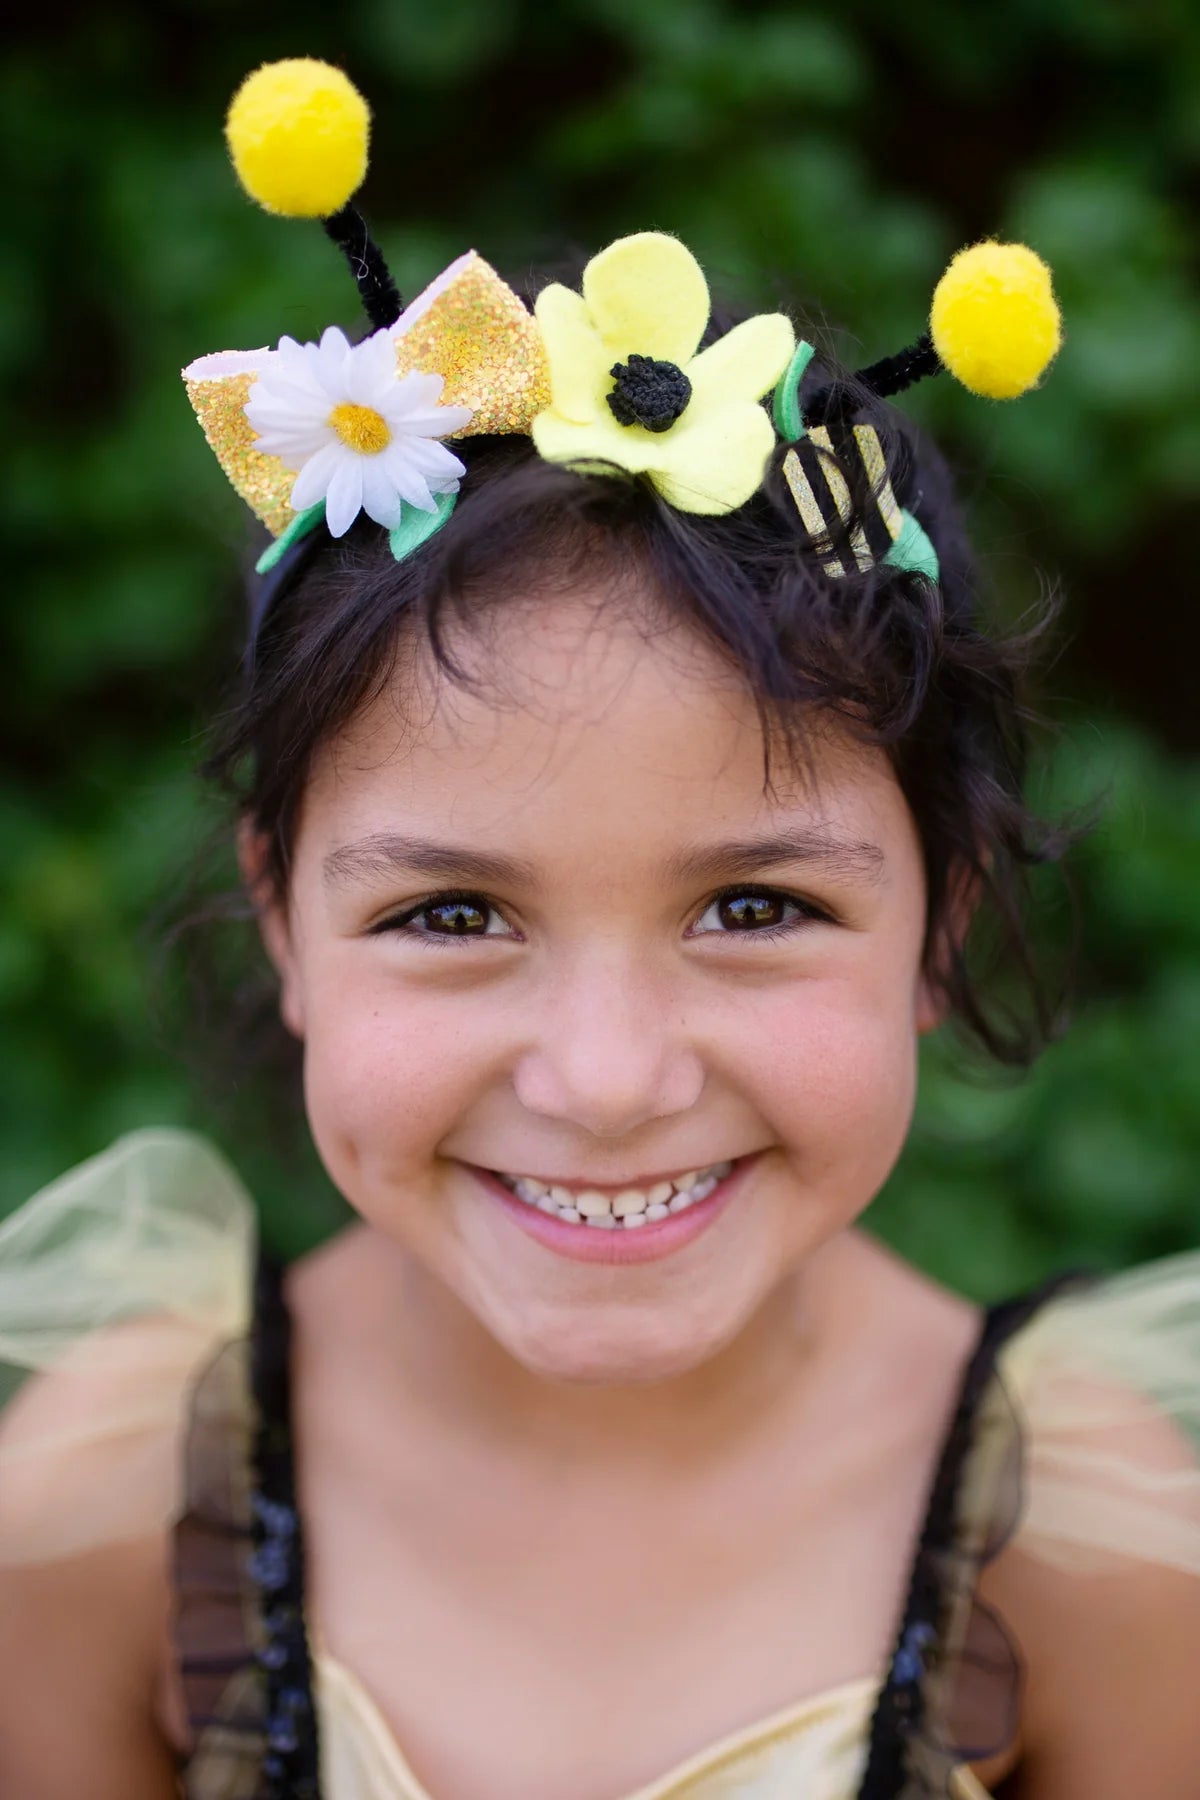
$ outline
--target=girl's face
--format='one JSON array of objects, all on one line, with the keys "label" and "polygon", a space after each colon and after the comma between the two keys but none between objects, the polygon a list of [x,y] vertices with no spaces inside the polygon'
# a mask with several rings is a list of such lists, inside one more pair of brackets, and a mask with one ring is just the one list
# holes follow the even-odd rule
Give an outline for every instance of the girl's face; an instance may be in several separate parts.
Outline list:
[{"label": "girl's face", "polygon": [[[696,1366],[729,1342],[786,1277],[862,1212],[892,1169],[911,1121],[917,1034],[937,1022],[921,971],[926,892],[917,830],[887,760],[831,727],[814,741],[811,775],[793,776],[780,753],[770,798],[764,791],[762,735],[753,702],[717,656],[680,627],[647,629],[598,591],[500,611],[486,634],[454,647],[485,682],[481,695],[410,668],[317,760],[302,810],[288,906],[267,914],[265,932],[283,981],[284,1019],[305,1042],[306,1099],[316,1143],[333,1180],[363,1217],[432,1272],[518,1361],[537,1373],[601,1383],[666,1377]],[[709,1197],[685,1205],[670,1179],[716,1169]],[[619,1194],[621,1222],[586,1223]],[[526,1179],[523,1199],[497,1177]]]}]

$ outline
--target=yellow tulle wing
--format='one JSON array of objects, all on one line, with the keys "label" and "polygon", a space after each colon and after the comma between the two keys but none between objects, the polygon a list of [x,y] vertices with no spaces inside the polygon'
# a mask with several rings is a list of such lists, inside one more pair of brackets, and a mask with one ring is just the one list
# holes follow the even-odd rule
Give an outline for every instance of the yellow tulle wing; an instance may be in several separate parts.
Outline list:
[{"label": "yellow tulle wing", "polygon": [[164,1528],[181,1500],[183,1436],[191,1387],[225,1342],[244,1333],[249,1320],[256,1227],[252,1203],[231,1169],[207,1141],[187,1133],[163,1130],[132,1133],[37,1194],[0,1226],[0,1563],[46,1560]]},{"label": "yellow tulle wing", "polygon": [[1067,1294],[1048,1305],[1006,1348],[1000,1360],[1001,1374],[1016,1406],[1025,1442],[1024,1496],[1018,1539],[1025,1550],[1064,1567],[1100,1572],[1118,1559],[1141,1559],[1200,1575],[1200,1252],[1180,1254]]}]

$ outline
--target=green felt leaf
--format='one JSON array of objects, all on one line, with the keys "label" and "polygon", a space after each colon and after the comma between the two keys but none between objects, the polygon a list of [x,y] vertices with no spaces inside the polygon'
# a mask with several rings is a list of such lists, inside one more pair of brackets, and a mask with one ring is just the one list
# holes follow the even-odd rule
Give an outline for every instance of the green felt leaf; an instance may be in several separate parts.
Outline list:
[{"label": "green felt leaf", "polygon": [[325,501],[321,500],[309,508],[295,515],[284,531],[261,555],[255,565],[257,574],[265,574],[276,565],[290,546],[305,537],[325,519]]},{"label": "green felt leaf", "polygon": [[427,512],[412,506],[405,505],[401,523],[388,534],[393,556],[400,562],[410,555],[447,522],[456,504],[457,493],[437,496],[435,512]]},{"label": "green felt leaf", "polygon": [[940,567],[936,552],[926,532],[911,513],[904,511],[901,515],[903,523],[900,535],[882,560],[887,565],[925,575],[935,583],[939,579]]}]

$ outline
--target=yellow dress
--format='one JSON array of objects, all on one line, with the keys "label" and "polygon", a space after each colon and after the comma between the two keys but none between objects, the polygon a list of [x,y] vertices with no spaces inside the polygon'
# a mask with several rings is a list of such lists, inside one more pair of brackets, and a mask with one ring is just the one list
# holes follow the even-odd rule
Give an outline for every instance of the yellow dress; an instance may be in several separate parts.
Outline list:
[{"label": "yellow dress", "polygon": [[[206,1140],[178,1131],[133,1133],[35,1196],[0,1227],[0,1561],[43,1561],[166,1526],[176,1532],[184,1570],[197,1520],[250,1517],[247,1462],[228,1445],[254,1428],[244,1386],[257,1248],[254,1207],[235,1175]],[[942,1673],[921,1667],[931,1726],[896,1800],[986,1800],[982,1786],[955,1758],[939,1690],[971,1660],[974,1573],[1013,1526],[1023,1551],[1062,1566],[1096,1568],[1107,1558],[1140,1558],[1200,1575],[1200,1252],[1057,1294],[1007,1334],[972,1414],[972,1453],[960,1492],[955,1567],[941,1626]],[[856,1800],[883,1676],[867,1675],[726,1736],[625,1800]],[[364,1685],[316,1640],[310,1643],[323,1800],[430,1800]],[[191,1800],[249,1800],[260,1792],[243,1725],[261,1705],[258,1624],[243,1595],[235,1607],[247,1665],[209,1677],[202,1708],[210,1718],[183,1786]]]},{"label": "yellow dress", "polygon": [[[867,1677],[788,1708],[720,1740],[621,1800],[798,1800],[853,1800],[862,1772],[863,1750],[879,1684]],[[417,1779],[368,1694],[349,1672],[318,1654],[315,1663],[319,1713],[322,1729],[322,1788],[334,1800],[435,1800]],[[985,1790],[967,1769],[952,1774],[951,1800],[986,1800]]]}]

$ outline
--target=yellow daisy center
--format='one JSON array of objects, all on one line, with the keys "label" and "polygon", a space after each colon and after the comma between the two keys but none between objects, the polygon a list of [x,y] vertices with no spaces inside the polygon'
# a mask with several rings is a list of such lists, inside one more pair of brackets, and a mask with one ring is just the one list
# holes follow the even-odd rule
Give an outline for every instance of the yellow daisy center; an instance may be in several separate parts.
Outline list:
[{"label": "yellow daisy center", "polygon": [[360,455],[377,455],[389,446],[392,440],[392,432],[386,421],[378,411],[373,408],[344,401],[335,406],[329,416],[329,423],[343,443]]}]

